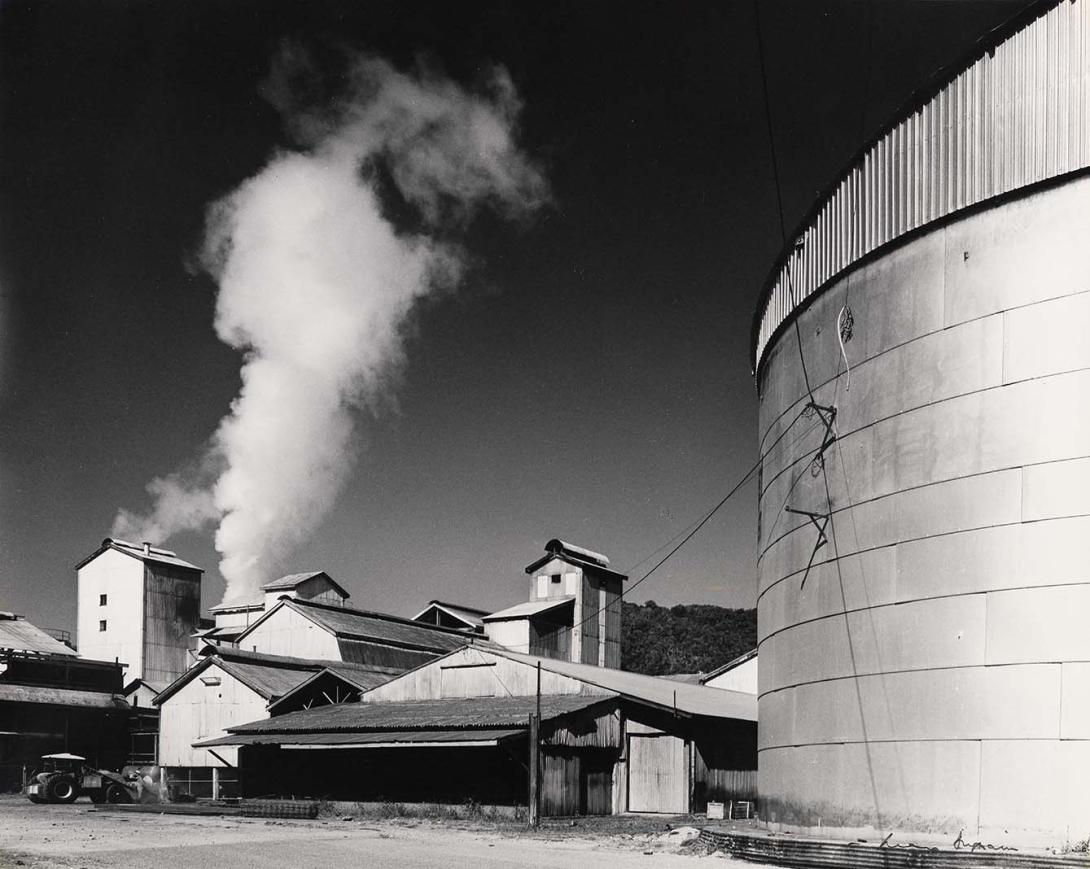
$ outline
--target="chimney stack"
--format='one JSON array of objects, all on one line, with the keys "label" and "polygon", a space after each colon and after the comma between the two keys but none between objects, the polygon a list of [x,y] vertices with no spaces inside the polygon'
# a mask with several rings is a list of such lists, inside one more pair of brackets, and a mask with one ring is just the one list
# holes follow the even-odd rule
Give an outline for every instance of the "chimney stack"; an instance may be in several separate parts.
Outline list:
[{"label": "chimney stack", "polygon": [[151,546],[149,542],[145,541],[143,543],[143,552],[146,557],[150,555]]}]

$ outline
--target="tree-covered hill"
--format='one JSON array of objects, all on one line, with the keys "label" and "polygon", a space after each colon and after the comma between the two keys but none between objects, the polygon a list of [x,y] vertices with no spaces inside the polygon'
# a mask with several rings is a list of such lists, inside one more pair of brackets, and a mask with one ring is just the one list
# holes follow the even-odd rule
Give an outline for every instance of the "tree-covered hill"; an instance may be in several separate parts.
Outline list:
[{"label": "tree-covered hill", "polygon": [[643,605],[623,602],[622,669],[656,675],[683,673],[708,672],[756,647],[756,609],[728,609],[712,605],[678,605],[670,608],[660,607],[650,601]]}]

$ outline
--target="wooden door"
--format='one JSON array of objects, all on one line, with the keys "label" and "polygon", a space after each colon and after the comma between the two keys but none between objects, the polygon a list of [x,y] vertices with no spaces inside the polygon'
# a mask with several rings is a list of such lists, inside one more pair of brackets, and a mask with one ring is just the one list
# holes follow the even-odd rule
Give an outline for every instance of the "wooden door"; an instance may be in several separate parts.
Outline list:
[{"label": "wooden door", "polygon": [[686,744],[683,739],[665,734],[629,734],[628,739],[628,811],[635,812],[683,813],[688,812],[688,768]]}]

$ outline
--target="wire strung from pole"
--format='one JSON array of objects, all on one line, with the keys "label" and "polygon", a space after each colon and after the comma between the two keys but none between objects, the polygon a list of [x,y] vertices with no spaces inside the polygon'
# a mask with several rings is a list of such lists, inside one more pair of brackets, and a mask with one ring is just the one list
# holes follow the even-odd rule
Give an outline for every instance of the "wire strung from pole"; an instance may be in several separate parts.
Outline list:
[{"label": "wire strung from pole", "polygon": [[[599,608],[571,626],[562,626],[557,630],[556,635],[561,635],[565,632],[571,633],[584,624],[598,618],[600,614],[612,606],[620,606],[625,597],[641,584],[649,578],[696,535],[727,502],[738,493],[760,468],[767,457],[787,436],[806,412],[803,407],[777,437],[761,454],[757,460],[727,494],[686,531],[678,535],[635,564],[639,565],[647,561],[657,552],[682,537],[658,562],[639,578],[622,590],[615,602]],[[516,647],[521,648],[522,643]]]}]

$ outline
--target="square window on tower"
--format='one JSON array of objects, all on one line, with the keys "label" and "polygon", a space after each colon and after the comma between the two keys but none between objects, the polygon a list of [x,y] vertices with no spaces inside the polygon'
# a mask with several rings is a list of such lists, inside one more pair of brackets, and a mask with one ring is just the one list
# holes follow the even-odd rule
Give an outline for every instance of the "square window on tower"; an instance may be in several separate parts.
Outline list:
[{"label": "square window on tower", "polygon": [[99,594],[99,606],[103,606],[107,605],[107,594]]},{"label": "square window on tower", "polygon": [[99,631],[104,633],[107,629],[107,620],[99,620]]}]

